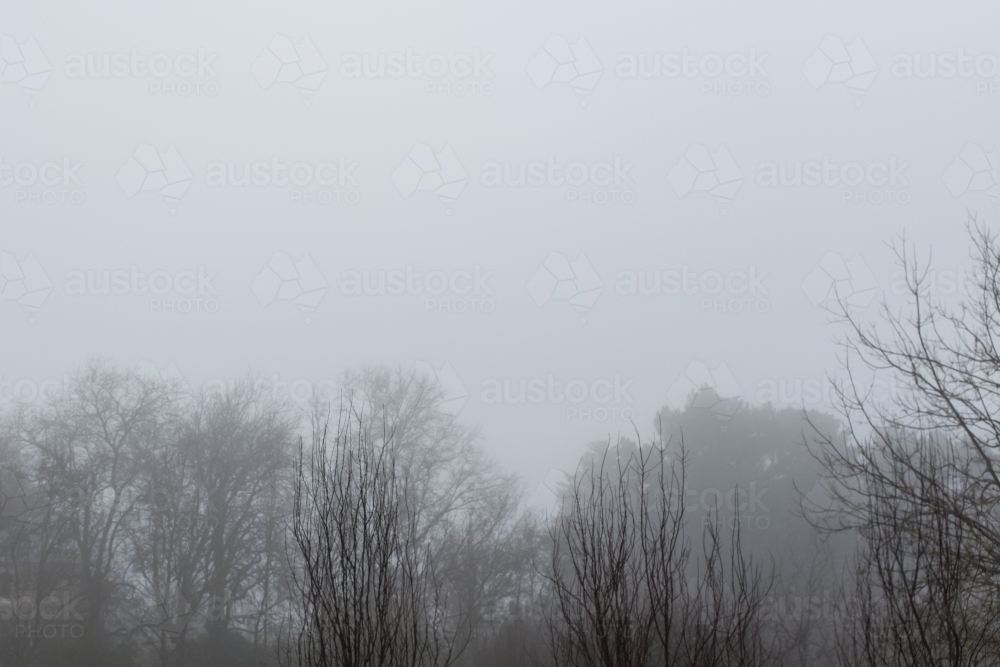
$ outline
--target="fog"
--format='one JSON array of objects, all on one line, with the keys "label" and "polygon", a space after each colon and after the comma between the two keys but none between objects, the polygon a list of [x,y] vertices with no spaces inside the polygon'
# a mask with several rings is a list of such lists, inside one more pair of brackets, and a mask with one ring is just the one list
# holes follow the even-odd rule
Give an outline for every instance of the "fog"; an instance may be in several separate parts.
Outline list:
[{"label": "fog", "polygon": [[[985,437],[990,461],[992,400],[967,394],[997,370],[977,355],[954,358],[984,364],[934,393],[917,371],[878,363],[887,348],[912,356],[918,348],[891,344],[895,312],[904,324],[917,303],[982,305],[982,329],[947,326],[932,357],[957,374],[945,351],[990,339],[991,231],[998,215],[1000,78],[996,27],[1000,9],[989,3],[624,3],[199,3],[182,0],[170,3],[7,3],[0,15],[3,127],[0,143],[0,276],[2,445],[25,485],[60,484],[44,461],[55,445],[37,439],[104,376],[128,396],[138,381],[162,388],[177,423],[195,423],[214,397],[253,395],[247,414],[279,414],[288,421],[276,470],[296,459],[297,441],[325,446],[316,425],[329,422],[329,441],[346,448],[394,439],[370,434],[380,413],[393,426],[414,385],[431,397],[412,414],[466,434],[475,464],[518,491],[509,519],[546,512],[534,527],[544,536],[567,513],[565,479],[610,444],[615,451],[670,451],[684,441],[698,488],[745,486],[754,476],[727,478],[720,470],[768,470],[779,448],[797,462],[766,484],[787,484],[768,520],[783,526],[822,474],[851,488],[822,509],[844,518],[860,507],[847,473],[828,455],[885,428],[929,430],[962,451]],[[828,534],[798,515],[795,530],[743,534],[747,549],[764,560],[768,547]],[[195,658],[140,653],[121,664],[182,664]],[[838,567],[855,562],[853,534],[829,549]],[[564,646],[560,664],[648,664],[585,660]],[[345,432],[343,410],[363,406],[356,431]],[[273,634],[252,660],[276,661]],[[11,662],[18,665],[57,660],[43,652]],[[123,545],[118,583],[132,580]],[[906,279],[928,269],[915,296]],[[313,627],[283,606],[277,616]],[[969,432],[967,408],[984,430]],[[868,325],[889,339],[864,338]],[[881,419],[865,408],[889,404]],[[876,391],[851,389],[855,377]],[[983,467],[962,469],[977,481]]]}]

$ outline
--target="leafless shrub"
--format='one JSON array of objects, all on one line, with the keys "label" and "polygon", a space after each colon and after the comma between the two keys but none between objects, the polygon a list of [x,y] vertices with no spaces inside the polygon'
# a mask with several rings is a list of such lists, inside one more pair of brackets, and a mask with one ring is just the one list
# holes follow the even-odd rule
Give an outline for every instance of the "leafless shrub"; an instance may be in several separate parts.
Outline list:
[{"label": "leafless shrub", "polygon": [[642,446],[620,443],[599,457],[583,462],[566,490],[562,508],[551,527],[552,552],[549,579],[553,592],[553,608],[548,619],[552,654],[556,664],[577,667],[642,667],[646,665],[710,666],[727,665],[750,667],[767,663],[771,650],[761,617],[762,604],[769,587],[760,565],[745,558],[740,545],[739,522],[735,521],[727,549],[718,512],[713,510],[703,525],[701,558],[692,559],[692,545],[685,533],[684,454],[672,461],[666,447],[656,443]]},{"label": "leafless shrub", "polygon": [[300,447],[292,527],[296,559],[295,586],[302,600],[302,624],[295,641],[294,658],[304,667],[383,665],[387,667],[450,666],[462,649],[460,617],[449,605],[432,567],[427,544],[417,539],[417,513],[406,493],[405,481],[399,473],[392,433],[385,427],[380,432],[369,428],[364,413],[350,405],[341,412],[333,435],[324,429],[310,448]]}]

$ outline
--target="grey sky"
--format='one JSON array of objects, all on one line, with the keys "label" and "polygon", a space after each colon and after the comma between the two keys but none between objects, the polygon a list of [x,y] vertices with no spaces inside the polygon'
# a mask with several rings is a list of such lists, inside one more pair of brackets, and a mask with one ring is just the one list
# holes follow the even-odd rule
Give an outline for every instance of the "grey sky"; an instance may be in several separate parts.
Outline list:
[{"label": "grey sky", "polygon": [[[570,466],[588,441],[631,429],[628,416],[648,432],[653,414],[689,382],[710,381],[755,403],[779,387],[788,403],[812,402],[823,375],[836,369],[833,327],[820,305],[835,276],[861,307],[894,289],[894,256],[885,243],[905,230],[924,252],[932,247],[942,295],[951,295],[967,261],[966,211],[996,217],[1000,95],[997,7],[982,2],[920,9],[912,3],[771,3],[768,10],[733,1],[670,6],[641,3],[253,3],[9,4],[0,12],[3,58],[0,209],[3,213],[2,398],[56,381],[91,356],[176,369],[193,385],[255,370],[298,388],[318,387],[347,368],[376,363],[437,370],[461,419],[480,425],[489,450],[534,484],[550,469]],[[494,400],[491,388],[544,383],[541,401]],[[363,63],[391,62],[411,54],[408,74],[366,77]],[[402,294],[367,295],[381,272],[403,272]],[[237,181],[249,162],[262,180],[243,186],[212,180],[231,163]],[[172,145],[182,162],[158,185],[142,166],[170,160]],[[539,185],[494,184],[493,176],[523,168]],[[123,271],[116,294],[95,294],[105,272]],[[302,280],[278,290],[283,266],[297,263]],[[32,254],[51,286],[47,296],[28,294],[46,286],[26,260]],[[659,294],[629,294],[629,279],[654,288],[659,271]],[[792,177],[799,162],[803,184],[770,185],[772,175]],[[110,76],[95,77],[86,68],[108,55]],[[659,54],[659,77],[627,76],[630,61],[652,74]]]}]

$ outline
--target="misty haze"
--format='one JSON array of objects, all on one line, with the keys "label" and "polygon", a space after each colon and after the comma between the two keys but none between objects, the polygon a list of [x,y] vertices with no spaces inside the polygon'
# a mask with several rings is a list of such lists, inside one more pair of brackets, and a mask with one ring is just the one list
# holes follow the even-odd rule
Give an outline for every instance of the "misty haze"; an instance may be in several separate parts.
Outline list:
[{"label": "misty haze", "polygon": [[0,16],[0,568],[0,667],[1000,667],[1000,148],[1000,5],[971,3],[749,3],[211,2],[4,3]]}]

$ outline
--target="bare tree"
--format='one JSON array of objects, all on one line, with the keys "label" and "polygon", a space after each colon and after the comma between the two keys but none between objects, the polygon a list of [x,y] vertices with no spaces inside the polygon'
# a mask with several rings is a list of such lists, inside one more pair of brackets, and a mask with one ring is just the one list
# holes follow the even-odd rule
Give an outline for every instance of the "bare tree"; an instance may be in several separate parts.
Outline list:
[{"label": "bare tree", "polygon": [[514,475],[505,472],[486,455],[478,440],[477,432],[457,419],[449,408],[447,397],[435,378],[376,366],[346,373],[340,382],[344,403],[364,402],[369,412],[361,427],[367,430],[365,438],[378,439],[383,428],[391,431],[397,469],[416,520],[416,540],[434,549],[431,559],[437,579],[449,590],[449,598],[462,608],[470,640],[470,657],[489,641],[492,630],[510,616],[511,607],[524,602],[517,596],[534,554],[524,536],[537,528],[537,520],[524,511],[522,486]]},{"label": "bare tree", "polygon": [[[905,467],[885,461],[878,475],[866,475],[866,496],[869,508],[868,522],[861,530],[866,548],[859,556],[854,578],[854,613],[846,617],[839,638],[839,651],[844,665],[944,665],[966,667],[1000,664],[1000,595],[995,580],[982,579],[980,541],[955,514],[938,509],[962,500],[941,495],[962,495],[963,480],[954,478],[955,454],[950,448],[923,443],[913,446],[912,457]],[[909,485],[921,495],[919,504],[896,493],[897,486]],[[891,476],[892,484],[883,483],[883,476]],[[919,477],[911,469],[921,470]]]},{"label": "bare tree", "polygon": [[651,470],[647,470],[648,457],[635,458],[627,453],[627,460],[613,459],[609,468],[610,447],[601,459],[579,470],[572,483],[562,511],[550,530],[553,547],[551,577],[555,608],[550,619],[552,650],[556,665],[606,666],[649,665],[654,657],[657,620],[646,571],[643,548],[646,517],[642,507],[647,497],[644,491]]},{"label": "bare tree", "polygon": [[82,617],[76,607],[79,602],[79,591],[72,585],[75,573],[73,548],[68,538],[67,523],[55,509],[52,500],[44,494],[44,482],[33,477],[33,467],[20,456],[5,446],[0,451],[0,634],[3,638],[0,665],[7,667],[24,667],[53,656],[60,649],[64,649],[80,636]]},{"label": "bare tree", "polygon": [[443,390],[433,378],[399,370],[374,367],[346,373],[341,382],[342,399],[347,403],[365,404],[370,413],[360,426],[368,431],[365,437],[377,439],[385,424],[392,432],[398,472],[405,482],[417,519],[420,540],[439,535],[465,520],[470,512],[479,510],[490,511],[501,496],[510,494],[516,483],[514,476],[501,473],[497,465],[487,457],[477,442],[477,432],[458,420],[449,412]]},{"label": "bare tree", "polygon": [[[934,291],[931,263],[918,261],[904,239],[895,247],[906,285],[904,305],[884,300],[874,319],[843,304],[838,313],[848,329],[843,356],[845,379],[836,386],[845,430],[836,437],[818,435],[816,453],[827,471],[830,503],[809,508],[818,524],[829,530],[857,529],[863,543],[852,587],[859,611],[841,640],[844,662],[862,665],[998,665],[996,642],[998,602],[996,583],[1000,574],[1000,399],[1000,352],[995,345],[1000,323],[1000,247],[993,232],[973,219],[969,226],[977,272],[970,291],[960,303],[949,303]],[[890,387],[889,395],[879,395],[877,387]]]},{"label": "bare tree", "polygon": [[296,587],[302,599],[302,623],[291,655],[304,667],[342,666],[347,667],[443,667],[456,661],[462,647],[457,615],[448,605],[430,561],[431,550],[421,537],[419,514],[398,467],[396,443],[384,420],[380,431],[371,426],[369,415],[349,404],[340,413],[334,434],[324,429],[310,448],[300,447],[292,530],[296,561],[294,573]]},{"label": "bare tree", "polygon": [[776,636],[776,646],[781,648],[775,663],[782,665],[808,665],[820,666],[837,664],[836,630],[848,617],[846,610],[848,596],[843,585],[845,577],[844,565],[835,557],[836,553],[823,534],[817,533],[815,537],[816,544],[793,553],[786,553],[775,569],[779,574],[774,583],[771,594],[766,598],[763,617],[768,627]]},{"label": "bare tree", "polygon": [[142,498],[138,484],[146,458],[167,439],[177,423],[177,391],[170,384],[129,371],[119,371],[96,361],[75,376],[66,390],[52,398],[41,410],[19,412],[11,429],[13,444],[35,452],[40,480],[44,480],[46,496],[59,500],[57,510],[66,522],[69,539],[74,546],[77,587],[83,599],[84,621],[83,660],[95,665],[104,665],[110,654],[108,616],[110,604],[123,596],[128,585],[123,576],[128,527],[135,518]]},{"label": "bare tree", "polygon": [[290,497],[293,422],[285,405],[273,400],[267,387],[248,378],[218,393],[200,395],[188,402],[177,437],[153,453],[144,471],[146,518],[132,531],[133,565],[144,598],[154,602],[150,617],[141,626],[154,642],[162,663],[182,667],[187,663],[186,646],[192,634],[204,633],[208,657],[218,659],[224,637],[233,632],[253,637],[265,630],[278,602],[273,590],[283,564],[280,514]]},{"label": "bare tree", "polygon": [[724,548],[718,512],[712,512],[703,527],[702,558],[692,561],[692,548],[684,530],[684,454],[674,461],[665,446],[655,443],[643,446],[620,441],[617,446],[584,461],[566,490],[562,508],[551,527],[552,557],[549,578],[553,592],[553,608],[548,619],[553,657],[556,665],[606,667],[658,665],[764,665],[770,654],[760,612],[769,587],[760,567],[745,559],[740,546],[739,521],[734,522],[729,549]]}]

